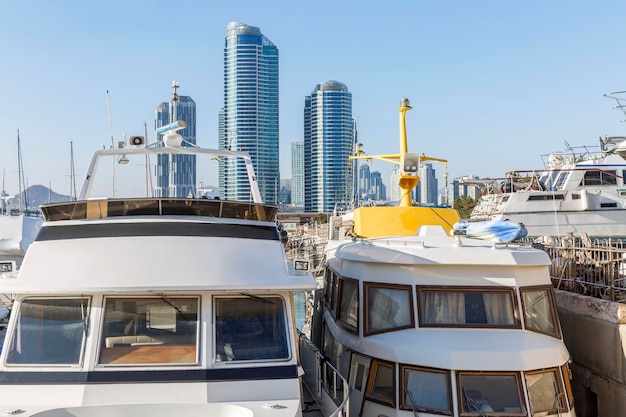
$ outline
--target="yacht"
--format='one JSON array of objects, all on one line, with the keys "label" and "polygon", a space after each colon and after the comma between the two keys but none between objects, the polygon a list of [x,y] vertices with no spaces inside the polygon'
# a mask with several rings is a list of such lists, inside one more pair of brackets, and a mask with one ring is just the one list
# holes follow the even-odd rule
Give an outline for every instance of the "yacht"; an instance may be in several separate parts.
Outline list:
[{"label": "yacht", "polygon": [[[181,134],[176,133],[187,125],[180,120],[157,130],[159,141],[147,146],[143,136],[131,136],[129,145],[95,151],[76,201],[41,206],[44,223],[26,253],[19,274],[0,275],[0,293],[14,294],[14,302],[0,359],[0,409],[7,415],[48,417],[57,416],[223,416],[300,417],[306,411],[295,325],[294,292],[314,289],[316,283],[310,271],[287,262],[276,221],[276,207],[262,203],[250,155],[246,153],[183,146]],[[249,202],[176,195],[176,187],[164,187],[160,197],[129,191],[130,197],[99,196],[100,185],[116,184],[118,188],[145,182],[137,177],[158,159],[173,168],[180,157],[193,158],[200,170],[200,159],[234,161],[246,175],[250,191]],[[112,157],[112,164],[103,163]]]},{"label": "yacht", "polygon": [[[415,206],[407,197],[398,207],[358,207],[348,215],[338,216],[329,242],[323,289],[317,291],[311,337],[327,361],[347,380],[349,387],[349,415],[362,417],[491,416],[575,416],[569,369],[570,356],[563,340],[549,272],[550,260],[545,252],[510,241],[504,242],[467,237],[464,227],[457,227],[459,217],[453,209]],[[404,116],[410,105],[405,98],[400,105],[400,155],[386,156],[401,165],[400,185],[406,197],[419,180],[409,170],[416,165],[405,162],[417,157],[407,152]]]},{"label": "yacht", "polygon": [[[604,136],[599,138],[599,146],[568,147],[565,151],[551,153],[542,157],[545,168],[538,170],[519,170],[507,172],[504,179],[467,180],[467,182],[479,186],[482,193],[468,221],[508,220],[524,223],[530,237],[559,237],[563,236],[609,238],[626,238],[626,136]],[[619,110],[624,111],[620,96],[625,92],[604,94],[607,97],[617,99]]]}]

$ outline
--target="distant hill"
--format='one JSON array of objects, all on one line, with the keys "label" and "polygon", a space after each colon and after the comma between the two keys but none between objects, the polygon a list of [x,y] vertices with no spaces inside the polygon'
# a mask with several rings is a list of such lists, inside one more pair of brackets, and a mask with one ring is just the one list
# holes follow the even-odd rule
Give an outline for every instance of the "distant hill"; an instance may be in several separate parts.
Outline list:
[{"label": "distant hill", "polygon": [[[33,209],[37,210],[40,205],[45,204],[69,201],[71,200],[70,196],[59,194],[44,186],[40,185],[34,185],[27,188],[26,190],[22,192],[23,201],[28,203],[27,206],[29,210]],[[15,206],[18,200],[19,194],[16,194],[13,198],[13,205]]]}]

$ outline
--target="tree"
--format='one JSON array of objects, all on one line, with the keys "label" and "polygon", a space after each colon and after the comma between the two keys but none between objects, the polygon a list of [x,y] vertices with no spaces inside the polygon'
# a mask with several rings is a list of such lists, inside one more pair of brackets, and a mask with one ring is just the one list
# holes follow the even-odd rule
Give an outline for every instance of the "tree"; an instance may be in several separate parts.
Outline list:
[{"label": "tree", "polygon": [[478,201],[468,196],[461,196],[454,200],[453,208],[457,210],[461,219],[466,219],[470,217],[472,211],[476,205]]}]

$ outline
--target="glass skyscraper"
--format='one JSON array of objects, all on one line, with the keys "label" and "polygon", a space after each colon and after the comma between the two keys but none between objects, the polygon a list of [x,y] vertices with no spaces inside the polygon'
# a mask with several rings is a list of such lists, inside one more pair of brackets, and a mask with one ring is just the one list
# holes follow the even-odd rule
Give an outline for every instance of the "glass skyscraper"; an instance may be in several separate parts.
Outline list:
[{"label": "glass skyscraper", "polygon": [[[155,197],[180,197],[197,196],[196,187],[196,155],[159,155],[156,167],[156,176],[157,182],[155,190]],[[181,119],[187,123],[187,127],[177,132],[184,138],[181,146],[187,147],[196,145],[196,104],[189,96],[178,96],[176,90],[179,84],[175,83],[173,96],[170,102],[163,102],[156,108],[155,123],[155,129]],[[158,140],[162,140],[161,136]]]},{"label": "glass skyscraper", "polygon": [[293,142],[291,150],[291,169],[292,173],[291,190],[291,203],[297,206],[304,206],[304,142]]},{"label": "glass skyscraper", "polygon": [[353,179],[353,165],[349,158],[353,153],[354,140],[353,136],[352,97],[345,84],[335,81],[328,81],[317,85],[310,96],[305,97],[304,124],[305,184],[305,212],[332,212],[336,204],[347,205],[352,201]]},{"label": "glass skyscraper", "polygon": [[[266,204],[278,204],[279,185],[279,83],[278,48],[262,34],[259,28],[236,22],[230,22],[227,27],[224,54],[224,106],[219,115],[219,148],[248,152],[252,159],[262,199]],[[250,200],[250,192],[245,165],[240,161],[227,158],[220,161],[219,170],[220,197],[229,200]]]}]

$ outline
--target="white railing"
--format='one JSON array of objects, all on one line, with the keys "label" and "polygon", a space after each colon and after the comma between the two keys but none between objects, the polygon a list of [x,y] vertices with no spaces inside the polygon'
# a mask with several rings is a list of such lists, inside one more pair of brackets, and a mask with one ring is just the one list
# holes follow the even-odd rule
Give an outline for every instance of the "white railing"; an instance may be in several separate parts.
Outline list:
[{"label": "white railing", "polygon": [[304,371],[303,382],[305,387],[317,402],[324,417],[349,417],[349,388],[347,380],[325,359],[319,349],[302,333],[298,331],[299,335],[299,341],[300,363]]}]

